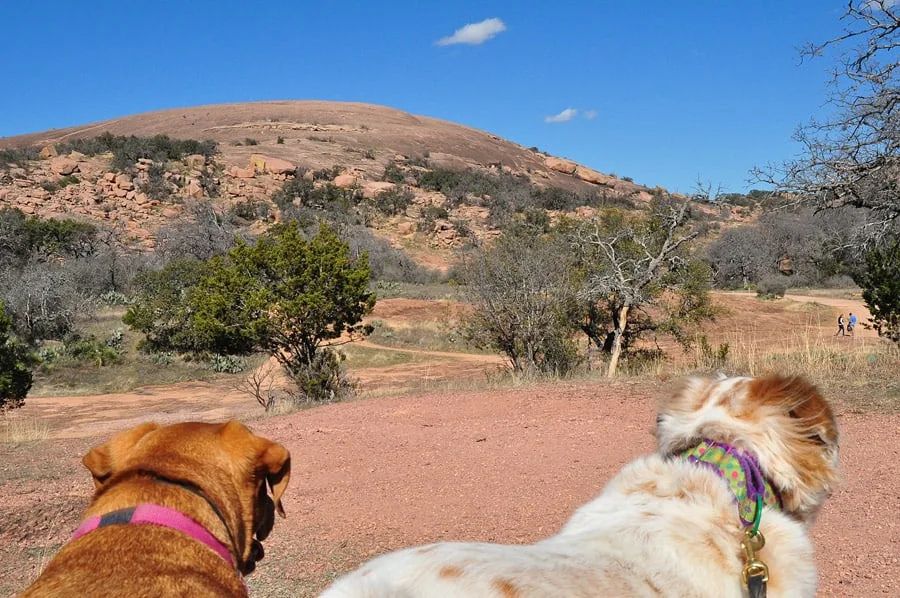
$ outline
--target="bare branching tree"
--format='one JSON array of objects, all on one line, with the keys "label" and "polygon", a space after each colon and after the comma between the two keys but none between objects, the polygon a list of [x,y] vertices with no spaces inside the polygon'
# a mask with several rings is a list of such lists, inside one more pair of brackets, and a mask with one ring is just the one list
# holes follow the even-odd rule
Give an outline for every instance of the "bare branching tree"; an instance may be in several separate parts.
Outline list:
[{"label": "bare branching tree", "polygon": [[[597,220],[582,229],[574,241],[579,251],[594,249],[593,272],[587,279],[580,295],[593,305],[602,305],[612,316],[612,330],[610,336],[610,359],[607,376],[614,378],[623,346],[623,337],[629,325],[629,314],[635,309],[652,302],[668,287],[675,286],[671,274],[680,269],[685,270],[688,264],[681,250],[698,235],[696,231],[686,230],[685,224],[690,202],[673,203],[667,202],[659,205],[653,217],[647,220],[630,221],[609,219]],[[594,315],[599,315],[600,310],[595,308]]]},{"label": "bare branching tree", "polygon": [[834,111],[826,120],[812,120],[797,130],[794,137],[804,147],[803,158],[754,170],[757,181],[773,184],[777,189],[791,192],[797,200],[821,209],[850,205],[868,209],[870,218],[857,232],[862,246],[870,245],[896,229],[900,216],[900,89],[898,82],[900,59],[900,7],[895,0],[850,0],[842,19],[845,23],[844,34],[822,43],[808,45],[800,51],[804,59],[814,59],[832,51],[839,52],[832,74],[829,102]]},{"label": "bare branching tree", "polygon": [[279,366],[276,360],[270,359],[236,382],[233,388],[238,391],[251,396],[268,412],[274,408],[278,399],[277,373]]},{"label": "bare branching tree", "polygon": [[565,244],[557,239],[511,234],[501,238],[494,247],[477,249],[468,258],[463,268],[464,292],[472,310],[462,324],[462,334],[474,346],[503,352],[515,374],[560,376],[569,373],[577,363],[578,357],[571,337],[577,326],[571,315],[575,293],[570,266],[567,262],[569,251]]}]

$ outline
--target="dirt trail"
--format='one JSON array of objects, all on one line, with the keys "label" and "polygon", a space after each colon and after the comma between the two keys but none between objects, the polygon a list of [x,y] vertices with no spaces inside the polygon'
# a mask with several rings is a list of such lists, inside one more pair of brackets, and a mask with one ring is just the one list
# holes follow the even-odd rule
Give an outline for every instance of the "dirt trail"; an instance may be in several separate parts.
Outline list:
[{"label": "dirt trail", "polygon": [[[801,303],[816,303],[837,308],[848,318],[850,313],[856,314],[860,324],[867,321],[871,318],[871,314],[862,299],[814,296],[788,293],[784,295],[785,300]],[[877,337],[877,333],[873,330],[869,330],[858,324],[856,331],[856,336],[863,337]],[[739,291],[715,294],[722,298],[726,298],[730,295],[745,297],[756,297],[755,293]],[[838,326],[835,320],[834,329]]]}]

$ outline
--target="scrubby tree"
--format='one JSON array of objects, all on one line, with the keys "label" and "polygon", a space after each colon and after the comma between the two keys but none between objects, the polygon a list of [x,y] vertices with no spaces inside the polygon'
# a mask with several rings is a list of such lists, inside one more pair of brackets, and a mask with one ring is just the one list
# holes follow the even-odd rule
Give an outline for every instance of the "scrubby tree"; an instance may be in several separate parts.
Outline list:
[{"label": "scrubby tree", "polygon": [[187,258],[201,261],[225,252],[233,246],[237,228],[228,220],[227,215],[215,209],[209,201],[197,201],[188,204],[187,217],[162,227],[157,236],[159,254],[166,259]]},{"label": "scrubby tree", "polygon": [[477,347],[498,351],[506,356],[514,372],[529,375],[566,375],[578,364],[578,354],[572,337],[577,330],[577,321],[574,317],[575,288],[569,259],[570,251],[563,238],[536,234],[520,230],[501,237],[493,247],[476,249],[468,257],[462,270],[463,292],[473,311],[463,320],[462,330],[464,337]]},{"label": "scrubby tree", "polygon": [[312,239],[306,239],[295,221],[272,228],[269,235],[260,238],[254,246],[241,241],[223,257],[216,257],[208,262],[208,269],[191,295],[192,318],[196,331],[208,346],[222,347],[234,353],[261,349],[276,358],[306,397],[312,400],[329,400],[346,389],[338,358],[331,347],[347,342],[347,337],[364,331],[361,320],[374,307],[375,295],[368,291],[369,269],[365,253],[353,260],[347,245],[324,225]]},{"label": "scrubby tree", "polygon": [[[574,248],[582,257],[585,269],[584,282],[580,295],[588,304],[583,329],[590,338],[610,356],[607,374],[610,378],[615,375],[620,357],[630,338],[642,330],[656,329],[669,332],[687,341],[685,327],[713,314],[707,291],[709,270],[688,252],[689,244],[699,235],[688,224],[689,203],[663,198],[658,200],[650,217],[623,214],[619,212],[607,213],[582,228],[574,237]],[[664,321],[655,321],[652,315],[643,309],[649,305],[664,311]]]},{"label": "scrubby tree", "polygon": [[[160,270],[149,270],[138,274],[133,283],[136,293],[134,302],[124,315],[123,322],[133,329],[142,332],[145,336],[139,344],[140,349],[150,352],[177,351],[186,353],[203,351],[208,348],[199,338],[194,327],[190,298],[191,294],[205,272],[206,265],[201,261],[186,258],[173,260]],[[230,352],[226,349],[217,352],[225,354]]]},{"label": "scrubby tree", "polygon": [[822,283],[830,277],[851,274],[857,271],[858,261],[845,246],[845,232],[861,222],[862,215],[860,209],[844,208],[834,211],[816,213],[808,207],[794,210],[783,210],[763,214],[757,223],[747,224],[727,230],[707,247],[707,256],[717,285],[726,288],[743,287],[780,276],[788,286]]},{"label": "scrubby tree", "polygon": [[21,407],[28,392],[32,385],[32,374],[29,368],[32,360],[26,348],[11,338],[12,321],[5,311],[4,306],[0,302],[0,411]]},{"label": "scrubby tree", "polygon": [[5,302],[7,311],[13,319],[15,332],[20,339],[30,344],[49,339],[60,340],[72,331],[78,319],[88,317],[94,313],[94,304],[77,290],[72,269],[65,263],[30,262],[22,269],[10,269],[0,272],[0,300]]},{"label": "scrubby tree", "polygon": [[863,290],[863,297],[872,314],[872,324],[878,334],[900,344],[900,240],[894,239],[869,250],[866,255],[867,270],[860,280]]}]

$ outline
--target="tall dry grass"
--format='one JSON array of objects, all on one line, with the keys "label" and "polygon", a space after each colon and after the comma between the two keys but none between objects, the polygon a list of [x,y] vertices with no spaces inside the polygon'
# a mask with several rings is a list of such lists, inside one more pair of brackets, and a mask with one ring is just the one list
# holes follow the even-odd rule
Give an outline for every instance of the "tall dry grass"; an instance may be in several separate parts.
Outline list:
[{"label": "tall dry grass", "polygon": [[714,346],[712,352],[695,349],[693,356],[693,368],[699,370],[713,370],[735,375],[757,376],[773,373],[804,376],[852,410],[869,411],[900,412],[900,347],[882,339],[855,337],[834,337],[822,334],[822,329],[811,325],[788,332],[776,339],[769,338],[762,342],[750,330],[725,335],[723,342],[729,346],[725,360],[716,359],[715,351],[720,345]]},{"label": "tall dry grass", "polygon": [[8,413],[4,413],[0,418],[0,442],[11,444],[17,444],[45,440],[50,437],[50,427],[48,422],[32,417],[21,417]]}]

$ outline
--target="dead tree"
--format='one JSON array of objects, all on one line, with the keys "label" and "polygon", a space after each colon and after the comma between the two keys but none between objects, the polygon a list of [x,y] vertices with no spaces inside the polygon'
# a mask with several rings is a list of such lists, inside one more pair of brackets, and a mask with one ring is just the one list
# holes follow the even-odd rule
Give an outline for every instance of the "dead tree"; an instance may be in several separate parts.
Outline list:
[{"label": "dead tree", "polygon": [[900,88],[898,82],[900,59],[900,7],[895,0],[850,0],[841,19],[846,23],[843,35],[819,44],[810,44],[800,51],[804,59],[818,58],[830,49],[840,52],[833,69],[828,102],[834,110],[831,117],[823,121],[813,120],[796,131],[795,138],[805,148],[800,159],[754,169],[754,179],[788,192],[798,201],[822,210],[848,205],[865,208],[869,215],[867,222],[857,231],[860,248],[877,242],[887,234],[896,233],[900,215]]},{"label": "dead tree", "polygon": [[688,201],[678,204],[670,203],[659,206],[652,219],[633,222],[625,220],[612,223],[596,220],[580,232],[575,241],[582,251],[586,248],[594,250],[594,273],[588,276],[580,295],[594,307],[600,302],[609,306],[612,318],[610,357],[607,376],[614,378],[623,346],[623,337],[629,325],[629,315],[633,310],[651,302],[666,288],[668,275],[687,263],[679,251],[699,233],[683,229],[689,210]]}]

